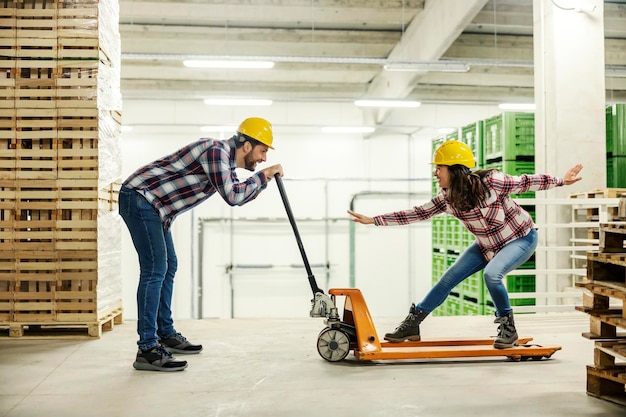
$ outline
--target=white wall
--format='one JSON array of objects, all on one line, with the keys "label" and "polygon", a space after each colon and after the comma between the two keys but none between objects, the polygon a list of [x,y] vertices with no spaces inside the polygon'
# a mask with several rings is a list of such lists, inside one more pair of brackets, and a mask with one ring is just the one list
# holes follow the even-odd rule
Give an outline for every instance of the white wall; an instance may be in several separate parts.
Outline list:
[{"label": "white wall", "polygon": [[[329,263],[331,267],[327,278],[325,268],[314,268],[313,272],[321,289],[350,286],[349,223],[346,211],[355,195],[355,210],[371,215],[407,208],[425,201],[430,190],[431,139],[437,135],[435,127],[447,124],[437,115],[444,111],[458,114],[457,127],[498,113],[493,107],[463,108],[459,106],[436,106],[417,109],[394,123],[404,128],[414,125],[415,134],[396,133],[380,134],[365,138],[360,135],[329,135],[319,133],[319,126],[327,124],[360,124],[361,115],[352,105],[303,103],[275,105],[266,110],[254,112],[226,109],[215,110],[191,101],[152,102],[127,99],[124,103],[124,124],[134,126],[133,131],[122,136],[123,172],[124,178],[137,168],[208,134],[199,132],[199,126],[213,124],[237,124],[247,116],[267,117],[274,125],[276,151],[269,152],[267,164],[282,163],[285,173],[284,182],[309,261],[313,265]],[[307,317],[309,312],[311,292],[292,230],[286,221],[235,221],[231,230],[231,222],[205,222],[202,257],[197,250],[201,218],[285,219],[286,215],[276,186],[274,181],[258,198],[245,206],[232,208],[216,196],[178,218],[171,227],[179,261],[173,307],[176,319],[195,318],[199,311],[198,277],[202,275],[202,317],[231,317],[231,279],[234,292],[234,312],[236,317]],[[419,300],[431,286],[431,260],[430,221],[406,227],[380,228],[356,225],[355,254],[355,285],[363,291],[373,316],[402,316],[411,302]],[[135,292],[138,279],[137,257],[125,227],[122,244],[123,254],[122,265],[125,318],[136,318]],[[272,265],[272,268],[238,268],[229,276],[226,266],[231,264],[247,266]],[[394,195],[364,196],[364,192],[394,192]],[[319,219],[339,219],[328,223]],[[199,262],[201,257],[203,267],[200,275]],[[408,196],[401,193],[416,193],[421,195]]]}]

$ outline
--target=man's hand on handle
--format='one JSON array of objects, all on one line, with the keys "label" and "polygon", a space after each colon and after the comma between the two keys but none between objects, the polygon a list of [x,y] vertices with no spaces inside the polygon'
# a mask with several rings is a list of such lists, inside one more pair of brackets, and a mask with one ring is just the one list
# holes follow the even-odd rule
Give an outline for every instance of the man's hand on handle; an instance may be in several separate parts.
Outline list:
[{"label": "man's hand on handle", "polygon": [[283,169],[281,165],[279,164],[275,164],[260,171],[264,173],[264,174],[268,182],[272,179],[274,178],[275,174],[279,174],[280,177],[283,177]]}]

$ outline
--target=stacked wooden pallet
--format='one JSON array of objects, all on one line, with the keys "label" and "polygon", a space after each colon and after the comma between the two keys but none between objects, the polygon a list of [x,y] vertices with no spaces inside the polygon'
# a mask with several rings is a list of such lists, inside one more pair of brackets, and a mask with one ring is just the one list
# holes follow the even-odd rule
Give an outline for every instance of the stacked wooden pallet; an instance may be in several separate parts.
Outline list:
[{"label": "stacked wooden pallet", "polygon": [[117,25],[117,2],[113,0],[22,0],[5,3],[0,15],[0,328],[8,328],[10,336],[22,336],[36,328],[72,329],[81,328],[90,336],[100,336],[101,330],[121,320],[121,287],[119,267],[119,221],[115,212],[120,175],[119,136],[121,100],[119,89],[119,35]]},{"label": "stacked wooden pallet", "polygon": [[583,288],[583,306],[576,308],[590,315],[590,332],[582,334],[586,337],[595,340],[594,357],[594,365],[587,366],[587,394],[621,404],[626,406],[626,335],[622,332],[626,327],[626,223],[616,222],[600,224],[600,252],[588,252],[587,280],[576,285]]},{"label": "stacked wooden pallet", "polygon": [[[583,218],[579,219],[580,221],[593,222],[601,222],[614,221],[618,219],[618,207],[607,207],[605,212],[603,212],[598,208],[588,208],[580,211]],[[587,199],[594,198],[602,199],[611,198],[619,198],[622,194],[626,193],[626,188],[607,188],[603,189],[598,189],[591,191],[575,193],[569,195],[569,198]],[[588,228],[587,237],[590,239],[598,239],[599,231],[597,227]]]}]

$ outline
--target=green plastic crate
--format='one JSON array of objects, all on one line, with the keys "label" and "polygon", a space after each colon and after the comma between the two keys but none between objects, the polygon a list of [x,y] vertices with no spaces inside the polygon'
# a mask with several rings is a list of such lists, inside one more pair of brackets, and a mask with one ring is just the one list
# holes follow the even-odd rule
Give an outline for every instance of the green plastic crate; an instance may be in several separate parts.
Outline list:
[{"label": "green plastic crate", "polygon": [[495,316],[496,314],[496,309],[492,302],[490,301],[483,304],[483,315],[491,316]]},{"label": "green plastic crate", "polygon": [[[506,277],[507,283],[507,289],[509,293],[531,292],[535,292],[536,287],[535,284],[535,275],[511,275]],[[524,306],[535,305],[537,299],[533,298],[528,298],[514,299],[510,299],[511,306]]]},{"label": "green plastic crate", "polygon": [[484,132],[484,121],[479,121],[460,128],[460,138],[459,140],[468,145],[472,150],[476,159],[477,167],[475,168],[482,168],[484,164],[483,152]]},{"label": "green plastic crate", "polygon": [[464,227],[459,220],[454,217],[450,215],[444,215],[446,223],[446,248],[453,251],[459,252],[463,249],[462,246],[462,238],[461,238]]},{"label": "green plastic crate", "polygon": [[460,293],[466,298],[474,299],[476,303],[481,304],[483,303],[484,293],[484,288],[483,276],[482,271],[480,271],[467,278],[459,285],[460,289]]},{"label": "green plastic crate", "polygon": [[607,183],[607,187],[612,188],[626,188],[626,156],[613,156],[612,158],[608,158],[606,163]]},{"label": "green plastic crate", "polygon": [[433,285],[437,282],[445,271],[447,266],[446,261],[446,257],[445,253],[439,252],[433,252],[432,265],[432,269]]},{"label": "green plastic crate", "polygon": [[[445,137],[441,136],[440,137],[434,138],[432,141],[432,154],[434,155],[435,150],[443,143],[446,141]],[[439,191],[439,187],[438,183],[436,179],[433,174],[432,179],[432,196],[436,195]]]},{"label": "green plastic crate", "polygon": [[455,131],[445,135],[444,137],[445,141],[452,140],[459,140],[459,131],[457,128]]},{"label": "green plastic crate", "polygon": [[613,128],[613,106],[608,106],[605,110],[606,132],[606,148],[607,156],[612,156],[613,148],[613,137],[614,133]]},{"label": "green plastic crate", "polygon": [[522,157],[534,157],[534,113],[510,112],[506,112],[488,119],[484,120],[484,130],[483,151],[485,163],[492,160],[513,160]]},{"label": "green plastic crate", "polygon": [[518,176],[524,174],[534,174],[535,169],[535,165],[534,161],[520,160],[502,160],[498,161],[492,161],[484,165],[486,169],[491,169],[495,168],[506,174]]},{"label": "green plastic crate", "polygon": [[467,248],[468,247],[475,242],[476,238],[475,237],[470,231],[466,229],[464,225],[461,225],[462,230],[461,233],[461,245],[463,249]]},{"label": "green plastic crate", "polygon": [[464,298],[462,302],[462,307],[461,311],[462,315],[483,315],[483,305],[472,299]]},{"label": "green plastic crate", "polygon": [[453,316],[457,316],[462,314],[462,300],[457,293],[451,293],[446,300],[442,306],[445,306],[444,311],[445,309],[446,315]]},{"label": "green plastic crate", "polygon": [[437,215],[439,216],[435,216],[431,219],[431,223],[432,233],[431,231],[433,249],[445,249],[447,240],[446,235],[446,222],[444,216]]},{"label": "green plastic crate", "polygon": [[[626,104],[618,104],[611,106],[612,116],[612,132],[611,143],[609,143],[607,135],[607,153],[612,153],[613,156],[626,156]],[[609,127],[607,126],[607,132]]]}]

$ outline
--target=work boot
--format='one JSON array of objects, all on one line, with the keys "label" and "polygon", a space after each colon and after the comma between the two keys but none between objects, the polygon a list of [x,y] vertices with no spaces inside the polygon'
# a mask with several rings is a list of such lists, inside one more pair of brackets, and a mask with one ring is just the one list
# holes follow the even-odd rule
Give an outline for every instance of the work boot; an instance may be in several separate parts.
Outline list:
[{"label": "work boot", "polygon": [[390,342],[397,343],[407,341],[420,341],[421,337],[420,336],[419,324],[430,314],[421,310],[416,310],[415,304],[412,304],[408,315],[398,326],[394,331],[395,332],[385,334],[384,339]]},{"label": "work boot", "polygon": [[511,348],[517,344],[518,338],[514,322],[513,314],[512,312],[507,315],[502,317],[497,317],[494,322],[499,324],[498,335],[493,344],[494,348],[499,349]]}]

